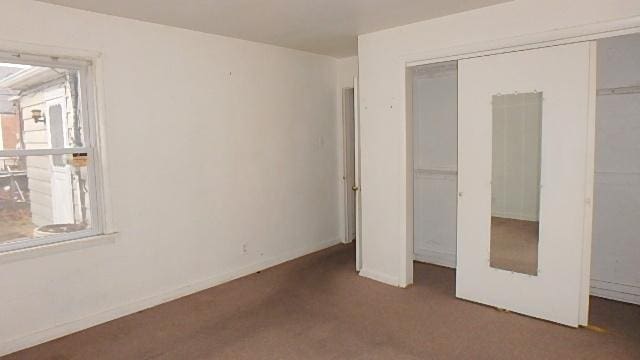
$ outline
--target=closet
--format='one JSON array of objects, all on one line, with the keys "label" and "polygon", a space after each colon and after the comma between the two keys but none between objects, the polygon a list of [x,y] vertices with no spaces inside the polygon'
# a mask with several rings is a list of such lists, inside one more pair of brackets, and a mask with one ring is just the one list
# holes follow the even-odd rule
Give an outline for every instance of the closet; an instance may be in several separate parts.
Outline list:
[{"label": "closet", "polygon": [[591,279],[591,295],[640,304],[640,34],[598,40],[598,77],[595,158],[594,210]]},{"label": "closet", "polygon": [[411,87],[413,96],[412,107],[413,120],[414,204],[414,255],[416,260],[448,267],[455,267],[456,251],[457,165],[457,61],[413,67],[411,71]]},{"label": "closet", "polygon": [[[595,41],[416,66],[409,69],[410,109],[413,147],[413,249],[415,260],[457,269],[457,296],[474,301],[573,326],[588,323],[588,294],[640,305],[640,35],[629,35]],[[590,231],[592,238],[591,249],[582,246]],[[583,257],[587,258],[591,250],[590,278]]]}]

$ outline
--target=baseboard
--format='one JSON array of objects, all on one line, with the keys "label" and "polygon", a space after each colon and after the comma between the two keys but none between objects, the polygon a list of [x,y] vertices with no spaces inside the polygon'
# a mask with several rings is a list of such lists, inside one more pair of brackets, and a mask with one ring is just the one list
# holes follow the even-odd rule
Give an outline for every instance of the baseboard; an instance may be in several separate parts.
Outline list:
[{"label": "baseboard", "polygon": [[400,281],[396,278],[383,273],[377,272],[363,267],[359,273],[360,276],[374,280],[380,282],[396,287],[400,287]]},{"label": "baseboard", "polygon": [[224,283],[277,265],[324,249],[341,243],[340,238],[335,240],[327,241],[303,248],[278,256],[252,264],[203,280],[199,281],[165,292],[114,307],[114,308],[91,315],[23,336],[6,341],[0,345],[0,356],[6,355],[24,349],[98,325],[122,317],[213,287]]},{"label": "baseboard", "polygon": [[517,213],[504,212],[494,212],[496,213],[492,213],[492,217],[496,217],[500,218],[511,219],[527,221],[538,221],[538,217],[535,215],[529,215]]},{"label": "baseboard", "polygon": [[599,280],[591,279],[591,287],[590,291],[591,295],[608,299],[624,302],[640,305],[640,287],[632,285],[621,284]]},{"label": "baseboard", "polygon": [[457,254],[443,251],[419,249],[414,253],[414,260],[421,262],[437,265],[450,268],[456,268],[456,255]]}]

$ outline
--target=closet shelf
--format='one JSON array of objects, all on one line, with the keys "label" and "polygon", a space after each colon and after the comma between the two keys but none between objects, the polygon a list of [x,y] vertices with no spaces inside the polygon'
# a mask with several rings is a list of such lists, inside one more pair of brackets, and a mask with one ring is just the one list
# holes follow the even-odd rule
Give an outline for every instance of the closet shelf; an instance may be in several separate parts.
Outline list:
[{"label": "closet shelf", "polygon": [[432,176],[436,175],[441,176],[457,176],[457,170],[451,169],[445,169],[441,168],[439,169],[414,169],[414,174],[417,176]]},{"label": "closet shelf", "polygon": [[598,89],[597,91],[597,96],[619,95],[640,94],[640,86],[625,86],[627,87],[606,88]]}]

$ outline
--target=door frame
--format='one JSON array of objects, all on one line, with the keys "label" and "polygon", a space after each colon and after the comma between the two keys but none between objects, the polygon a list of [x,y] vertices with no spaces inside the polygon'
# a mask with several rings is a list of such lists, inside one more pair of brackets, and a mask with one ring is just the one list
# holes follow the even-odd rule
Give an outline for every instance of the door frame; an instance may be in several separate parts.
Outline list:
[{"label": "door frame", "polygon": [[360,91],[359,82],[359,77],[355,76],[353,79],[354,92],[353,96],[354,112],[354,146],[355,158],[354,165],[355,169],[354,174],[356,186],[358,189],[356,190],[355,203],[356,237],[355,241],[356,245],[356,262],[355,267],[357,272],[361,272],[363,265],[363,247],[362,230],[361,226],[362,222],[362,190],[361,167],[361,158],[360,115],[360,100],[359,95]]},{"label": "door frame", "polygon": [[[413,136],[413,121],[411,112],[408,106],[411,94],[406,85],[409,80],[408,69],[414,66],[486,56],[589,41],[625,35],[640,33],[640,16],[543,32],[491,41],[472,43],[462,46],[410,53],[400,57],[398,64],[404,73],[405,90],[403,94],[404,100],[399,102],[405,106],[402,110],[406,125],[405,134],[405,144],[411,144]],[[593,210],[593,186],[594,178],[593,167],[595,144],[595,127],[589,128],[587,161],[588,167],[586,193],[582,257],[582,276],[581,287],[585,296],[581,296],[580,305],[580,325],[588,325],[591,254],[592,222]],[[406,269],[406,273],[401,274],[403,287],[413,283],[413,253],[408,249],[413,249],[413,232],[407,231],[405,240],[404,249],[401,253],[402,268]],[[407,211],[406,217],[407,227],[412,226],[413,218],[413,183],[407,178],[405,182]],[[594,124],[595,114],[595,95],[589,101],[589,122]],[[595,79],[596,63],[592,62],[590,71],[592,80],[589,84],[590,88],[596,86]],[[407,165],[413,160],[413,149],[407,145],[405,153]]]},{"label": "door frame", "polygon": [[[359,104],[358,77],[353,77],[353,86],[343,88],[341,93],[342,105],[343,159],[344,215],[344,225],[345,243],[350,243],[349,225],[348,202],[348,197],[350,193],[355,192],[354,197],[355,224],[355,268],[358,273],[362,269],[362,264],[361,205],[362,188],[360,173],[360,133]],[[348,136],[346,118],[347,105],[345,101],[347,91],[353,91],[352,103],[348,104],[351,108],[353,115],[354,171],[354,179],[355,191],[347,181],[347,161],[348,153],[347,148]]]}]

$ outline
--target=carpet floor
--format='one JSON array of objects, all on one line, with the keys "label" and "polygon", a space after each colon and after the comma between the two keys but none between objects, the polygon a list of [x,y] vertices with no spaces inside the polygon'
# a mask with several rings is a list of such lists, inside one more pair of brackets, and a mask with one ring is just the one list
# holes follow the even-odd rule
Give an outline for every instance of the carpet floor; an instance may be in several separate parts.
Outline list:
[{"label": "carpet floor", "polygon": [[399,289],[360,277],[354,271],[354,247],[349,245],[339,245],[325,250],[234,281],[7,356],[6,359],[607,359],[640,359],[640,307],[592,297],[590,322],[604,330],[574,329],[506,312],[454,298],[455,272],[450,269],[419,263],[415,264],[415,284],[407,289]]}]

